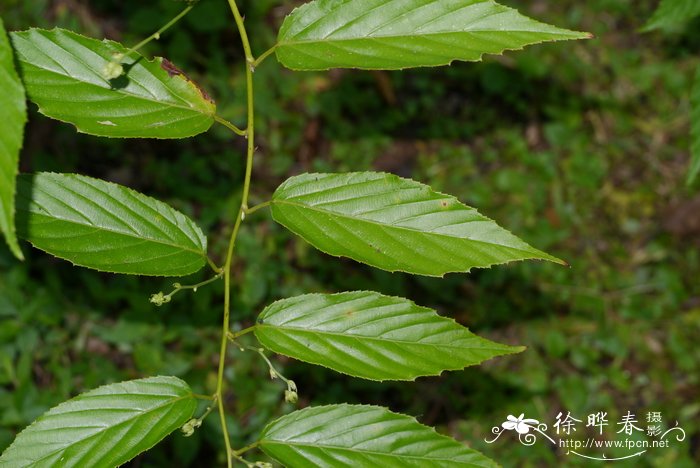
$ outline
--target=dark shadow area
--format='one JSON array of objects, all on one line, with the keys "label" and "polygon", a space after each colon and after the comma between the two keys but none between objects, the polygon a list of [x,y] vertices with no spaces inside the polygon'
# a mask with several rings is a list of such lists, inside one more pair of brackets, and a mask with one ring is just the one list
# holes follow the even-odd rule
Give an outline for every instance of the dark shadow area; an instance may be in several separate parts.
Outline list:
[{"label": "dark shadow area", "polygon": [[110,86],[115,90],[124,89],[129,85],[130,81],[128,76],[131,69],[142,60],[145,58],[143,56],[139,56],[138,58],[130,63],[121,63],[123,69],[123,73],[119,77],[109,80]]}]

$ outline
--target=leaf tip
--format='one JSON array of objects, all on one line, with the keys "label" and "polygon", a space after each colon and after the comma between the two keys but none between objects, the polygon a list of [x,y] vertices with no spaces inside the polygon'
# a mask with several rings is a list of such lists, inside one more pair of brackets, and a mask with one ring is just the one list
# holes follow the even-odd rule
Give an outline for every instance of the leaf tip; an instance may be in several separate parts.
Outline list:
[{"label": "leaf tip", "polygon": [[540,259],[547,261],[566,267],[571,268],[571,264],[567,261],[546,253],[542,252],[544,254]]},{"label": "leaf tip", "polygon": [[184,80],[188,84],[196,89],[204,100],[215,106],[215,100],[197,83],[188,76],[180,69],[170,61],[163,57],[157,57],[156,59],[162,69],[167,73],[169,78],[173,78],[178,77]]},{"label": "leaf tip", "polygon": [[25,261],[25,258],[22,252],[18,247],[15,252],[14,250],[13,252],[17,260],[18,259],[20,261]]},{"label": "leaf tip", "polygon": [[5,233],[6,244],[12,254],[16,259],[24,262],[25,258],[17,241],[15,229],[11,229],[11,233]]}]

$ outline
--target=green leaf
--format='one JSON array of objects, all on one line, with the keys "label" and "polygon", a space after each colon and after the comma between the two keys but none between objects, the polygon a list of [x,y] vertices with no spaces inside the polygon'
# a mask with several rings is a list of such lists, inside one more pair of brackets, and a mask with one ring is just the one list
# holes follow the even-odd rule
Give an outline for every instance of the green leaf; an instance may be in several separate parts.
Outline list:
[{"label": "green leaf", "polygon": [[[112,41],[100,41],[61,29],[50,30],[31,29],[27,31],[11,33],[11,38],[19,61],[21,74],[30,99],[39,105],[39,111],[49,117],[74,124],[80,132],[107,137],[181,138],[193,136],[208,130],[214,121],[216,106],[209,96],[165,59],[159,58],[150,61]],[[114,59],[114,54],[125,54],[122,60],[125,74],[112,80],[107,79],[109,65]]]},{"label": "green leaf", "polygon": [[455,60],[478,61],[485,54],[500,54],[506,50],[520,49],[527,45],[550,41],[589,38],[589,34],[562,29],[536,21],[521,15],[515,10],[498,4],[490,0],[315,0],[296,9],[285,19],[279,33],[276,53],[279,61],[286,67],[296,70],[323,70],[331,68],[390,69],[446,65]]},{"label": "green leaf", "polygon": [[691,99],[691,164],[687,180],[688,185],[691,185],[695,180],[700,172],[700,65],[696,72]]},{"label": "green leaf", "polygon": [[474,267],[484,267],[524,259],[542,259],[564,264],[561,260],[533,248],[473,209],[460,203],[456,198],[436,192],[426,185],[390,174],[369,172],[338,174],[304,174],[287,179],[274,193],[271,205],[274,219],[324,252],[336,256],[345,256],[381,269],[433,276],[441,276],[448,272],[467,272]]},{"label": "green leaf", "polygon": [[656,29],[674,29],[688,22],[696,16],[700,15],[700,1],[696,0],[661,0],[659,6],[647,23],[643,26],[643,31],[650,31]]},{"label": "green leaf", "polygon": [[440,317],[433,310],[418,306],[407,299],[385,296],[375,292],[359,291],[336,294],[310,294],[277,301],[266,308],[259,316],[255,334],[261,343],[271,351],[304,361],[325,366],[342,373],[373,380],[413,380],[419,376],[439,375],[443,370],[457,370],[497,356],[521,351],[525,348],[503,345],[478,337],[451,319]]},{"label": "green leaf", "polygon": [[453,439],[436,433],[433,429],[418,423],[414,418],[392,412],[384,408],[371,406],[342,404],[307,408],[282,417],[271,423],[263,430],[259,442],[263,451],[289,468],[316,466],[341,467],[395,468],[416,467],[424,468],[439,467],[497,467],[496,463]]},{"label": "green leaf", "polygon": [[189,218],[165,204],[123,186],[79,175],[48,173],[41,173],[34,175],[20,175],[18,179],[17,208],[18,235],[28,240],[36,247],[53,255],[70,261],[77,265],[108,272],[157,276],[181,276],[197,272],[206,263],[206,239],[199,227]]},{"label": "green leaf", "polygon": [[1,17],[0,20],[0,87],[1,91],[0,96],[0,232],[4,234],[7,244],[14,255],[20,259],[24,259],[18,244],[15,229],[15,199],[16,178],[18,171],[19,152],[22,146],[23,136],[23,130],[27,119],[24,89],[15,70],[12,49],[8,40]]},{"label": "green leaf", "polygon": [[174,377],[161,376],[106,385],[80,395],[49,410],[18,435],[14,442],[0,457],[0,465],[7,468],[32,467],[74,467],[111,468],[125,463],[140,453],[149,449],[191,418],[197,405],[190,389],[186,383]]}]

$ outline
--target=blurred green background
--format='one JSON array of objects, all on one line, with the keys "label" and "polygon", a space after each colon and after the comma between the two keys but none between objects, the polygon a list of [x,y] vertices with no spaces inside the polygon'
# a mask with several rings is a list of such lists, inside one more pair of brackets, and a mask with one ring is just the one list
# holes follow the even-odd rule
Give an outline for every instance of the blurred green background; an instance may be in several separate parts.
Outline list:
[{"label": "blurred green background", "polygon": [[[623,0],[503,0],[528,15],[560,26],[595,33],[594,40],[541,45],[472,63],[400,72],[332,71],[328,73],[291,73],[270,58],[255,72],[258,146],[252,202],[264,201],[287,176],[306,171],[386,170],[427,183],[437,190],[455,195],[535,246],[570,261],[571,269],[532,261],[435,279],[387,273],[321,254],[274,223],[266,211],[257,212],[242,229],[234,278],[234,328],[248,327],[264,306],[277,299],[303,293],[369,289],[410,298],[457,320],[483,336],[529,347],[525,353],[494,360],[483,366],[410,383],[368,383],[290,360],[275,357],[278,368],[300,387],[300,405],[343,402],[380,404],[413,415],[508,466],[553,466],[586,464],[543,441],[525,448],[509,433],[490,446],[483,441],[511,413],[551,423],[561,410],[585,421],[586,414],[606,410],[612,425],[630,410],[641,422],[648,411],[662,411],[665,428],[678,421],[687,438],[634,460],[629,466],[699,466],[700,445],[700,195],[683,184],[689,157],[689,91],[694,68],[700,61],[700,21],[672,31],[638,32],[658,2]],[[151,293],[169,290],[170,280],[118,276],[79,269],[24,245],[27,262],[15,262],[4,245],[0,246],[0,451],[10,443],[18,431],[50,407],[80,392],[110,382],[158,374],[180,375],[199,393],[214,393],[222,296],[220,284],[177,295],[169,305],[158,309],[147,302]],[[211,254],[220,264],[242,187],[244,143],[219,126],[203,136],[181,141],[110,140],[77,134],[71,126],[47,120],[31,106],[21,170],[77,172],[121,183],[165,201],[195,218],[209,235]],[[184,20],[146,51],[167,57],[215,96],[222,116],[244,125],[243,53],[225,1],[202,0]],[[60,26],[132,45],[157,29],[185,6],[181,1],[0,0],[0,11],[8,29]],[[293,409],[283,402],[283,383],[272,381],[258,355],[233,349],[227,367],[229,422],[236,447],[250,443],[269,419]],[[218,466],[222,458],[218,418],[211,416],[191,439],[176,435],[130,464],[136,467]],[[298,1],[249,0],[241,2],[256,55],[271,46],[282,19]],[[206,279],[205,271],[182,282]],[[631,452],[608,450],[609,458]],[[581,426],[576,436],[589,435]]]}]

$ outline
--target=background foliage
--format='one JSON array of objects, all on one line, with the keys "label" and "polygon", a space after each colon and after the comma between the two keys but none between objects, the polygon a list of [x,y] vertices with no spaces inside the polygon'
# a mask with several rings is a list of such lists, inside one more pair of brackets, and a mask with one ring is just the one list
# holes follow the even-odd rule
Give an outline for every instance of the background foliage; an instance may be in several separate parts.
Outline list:
[{"label": "background foliage", "polygon": [[[290,360],[278,358],[276,365],[299,385],[301,405],[347,402],[387,405],[470,444],[507,466],[555,464],[559,455],[543,445],[525,448],[512,441],[486,445],[482,439],[510,413],[552,422],[560,410],[583,415],[603,409],[615,420],[627,412],[662,411],[667,423],[677,419],[690,436],[672,449],[653,452],[641,462],[653,466],[694,466],[700,458],[700,351],[696,343],[700,327],[700,197],[684,184],[688,158],[690,84],[700,56],[700,21],[669,32],[640,33],[657,2],[620,0],[503,2],[543,21],[595,33],[595,40],[538,46],[476,64],[459,63],[445,69],[396,72],[333,71],[329,74],[287,72],[267,62],[256,70],[259,148],[255,171],[261,181],[252,201],[264,201],[286,177],[305,171],[385,170],[420,180],[467,203],[536,246],[572,263],[570,269],[534,261],[433,280],[377,271],[350,261],[334,262],[274,224],[266,213],[243,227],[239,241],[241,265],[235,281],[233,314],[239,328],[247,327],[267,303],[296,294],[363,289],[404,296],[453,318],[495,341],[529,346],[526,352],[468,370],[406,384],[365,382]],[[195,294],[181,294],[163,309],[148,303],[149,294],[167,289],[171,280],[114,276],[79,269],[24,246],[27,263],[16,262],[4,245],[0,249],[0,449],[9,444],[16,432],[50,407],[83,390],[116,381],[160,374],[176,375],[191,383],[206,382],[193,391],[209,394],[214,389],[221,299],[217,288],[202,288]],[[243,180],[244,141],[231,142],[224,128],[187,141],[107,140],[76,134],[72,127],[42,118],[31,105],[22,171],[73,171],[121,183],[167,202],[198,220],[209,236],[210,250],[221,259]],[[243,120],[242,65],[236,34],[224,1],[203,0],[178,27],[149,48],[150,53],[164,55],[212,93],[222,115],[239,124]],[[8,30],[59,26],[133,45],[184,7],[175,1],[3,0],[0,9]],[[252,439],[270,417],[291,409],[281,402],[285,386],[271,381],[255,353],[233,351],[227,377],[235,382],[230,400],[237,447]],[[132,462],[132,466],[207,465],[215,463],[221,439],[213,417],[189,440],[178,435]],[[295,2],[256,0],[242,4],[257,54],[272,44],[280,21]]]}]

